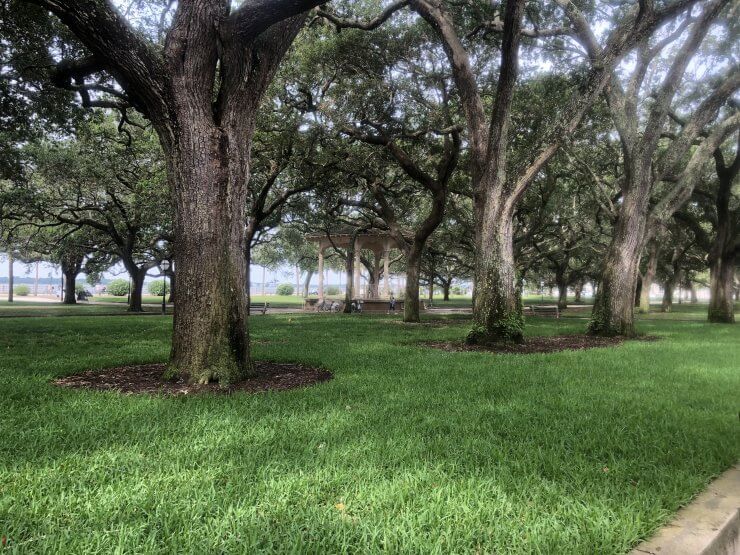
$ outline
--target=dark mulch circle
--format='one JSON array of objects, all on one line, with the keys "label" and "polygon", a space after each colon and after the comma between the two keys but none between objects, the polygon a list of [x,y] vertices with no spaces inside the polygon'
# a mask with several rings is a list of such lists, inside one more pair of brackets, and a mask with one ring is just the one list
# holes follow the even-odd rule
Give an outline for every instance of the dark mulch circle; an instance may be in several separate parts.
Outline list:
[{"label": "dark mulch circle", "polygon": [[210,392],[219,393],[281,391],[305,387],[330,380],[334,377],[331,372],[298,364],[257,361],[255,364],[257,376],[228,387],[222,387],[217,384],[197,385],[188,385],[186,377],[180,377],[172,381],[162,379],[166,369],[166,364],[154,364],[134,366],[126,366],[101,370],[92,370],[58,379],[53,382],[57,386],[79,389],[87,389],[101,391],[115,391],[124,394],[173,395],[186,395]]},{"label": "dark mulch circle", "polygon": [[[522,354],[553,353],[568,350],[583,350],[621,345],[625,340],[619,337],[599,337],[582,334],[556,336],[534,337],[526,339],[524,343],[519,344],[513,343],[490,346],[468,345],[461,341],[426,341],[421,343],[422,345],[451,352],[486,352],[512,354]],[[653,336],[645,336],[637,339],[645,341],[652,341],[658,339]]]}]

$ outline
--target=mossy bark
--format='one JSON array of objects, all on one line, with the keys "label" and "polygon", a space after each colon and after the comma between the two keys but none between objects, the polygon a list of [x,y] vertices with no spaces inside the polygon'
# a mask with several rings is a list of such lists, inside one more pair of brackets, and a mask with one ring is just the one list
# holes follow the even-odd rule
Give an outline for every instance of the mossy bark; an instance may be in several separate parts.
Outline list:
[{"label": "mossy bark", "polygon": [[418,244],[415,242],[408,251],[407,256],[405,293],[404,300],[404,314],[403,321],[409,323],[416,323],[420,322],[420,296],[419,285],[421,269],[421,257],[424,245],[423,243]]},{"label": "mossy bark", "polygon": [[645,272],[642,277],[642,286],[640,294],[639,307],[640,314],[646,314],[650,312],[650,290],[654,281],[657,270],[659,249],[657,242],[654,240],[649,243],[647,250],[647,262]]},{"label": "mossy bark", "polygon": [[[591,318],[588,328],[590,334],[604,336],[633,336],[635,332],[634,314],[639,262],[644,242],[649,197],[644,192],[646,188],[633,187],[630,194],[625,195],[613,237],[602,266],[601,279],[598,287]],[[642,179],[651,179],[648,173]]]},{"label": "mossy bark", "polygon": [[466,340],[469,344],[493,344],[505,342],[523,342],[524,323],[520,292],[516,286],[516,276],[513,251],[513,222],[511,218],[503,217],[496,220],[486,222],[479,242],[478,263],[476,269],[476,291],[474,303],[474,325]]},{"label": "mossy bark", "polygon": [[708,321],[714,323],[735,323],[733,294],[735,267],[735,258],[732,252],[724,257],[718,257],[714,262],[710,270],[710,301],[708,311]]}]

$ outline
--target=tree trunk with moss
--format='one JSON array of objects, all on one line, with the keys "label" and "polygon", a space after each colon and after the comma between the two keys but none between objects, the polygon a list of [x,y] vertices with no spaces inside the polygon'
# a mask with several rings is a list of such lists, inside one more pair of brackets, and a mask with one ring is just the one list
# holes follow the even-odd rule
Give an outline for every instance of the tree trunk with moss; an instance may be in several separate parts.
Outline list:
[{"label": "tree trunk with moss", "polygon": [[710,301],[708,311],[708,321],[714,323],[735,323],[733,294],[735,274],[735,258],[734,253],[727,253],[726,256],[715,259],[710,269]]},{"label": "tree trunk with moss", "polygon": [[651,241],[648,246],[647,252],[648,258],[645,272],[642,277],[642,285],[639,306],[639,313],[646,314],[650,312],[650,290],[654,281],[657,270],[659,250],[657,241]]},{"label": "tree trunk with moss", "polygon": [[735,323],[733,295],[735,288],[736,257],[740,247],[740,207],[731,207],[732,190],[737,182],[737,177],[740,172],[740,132],[738,132],[735,158],[732,163],[725,163],[723,152],[719,148],[714,154],[719,183],[715,202],[717,216],[716,234],[709,253],[710,277],[710,301],[708,311],[708,321],[715,323]]},{"label": "tree trunk with moss", "polygon": [[416,323],[420,322],[420,288],[421,260],[424,243],[415,241],[408,250],[407,254],[405,294],[404,295],[404,312],[403,321],[409,323]]},{"label": "tree trunk with moss", "polygon": [[[619,219],[616,225],[611,243],[602,266],[601,276],[588,329],[589,333],[602,336],[635,335],[634,318],[635,300],[640,257],[643,250],[649,197],[645,192],[650,190],[643,187],[632,187],[633,194],[629,193],[624,197]],[[649,179],[650,175],[643,175],[642,179]]]},{"label": "tree trunk with moss", "polygon": [[474,304],[474,325],[467,337],[467,343],[486,345],[504,342],[523,342],[524,321],[519,290],[515,287],[516,277],[513,249],[513,222],[511,218],[502,217],[487,219],[483,227],[478,247],[478,263],[476,269],[476,292]]},{"label": "tree trunk with moss", "polygon": [[664,289],[662,301],[661,306],[661,312],[668,313],[672,312],[674,289],[675,285],[675,281],[673,277],[669,277],[664,284]]},{"label": "tree trunk with moss", "polygon": [[64,60],[58,80],[84,89],[84,78],[104,71],[115,79],[125,92],[124,98],[149,118],[159,137],[166,158],[168,179],[174,201],[174,260],[178,273],[178,303],[173,326],[170,372],[189,376],[190,381],[230,383],[252,374],[247,323],[246,260],[246,224],[247,186],[250,174],[250,150],[259,104],[289,46],[305,22],[307,11],[321,4],[321,0],[246,0],[235,7],[229,2],[178,2],[162,45],[147,40],[110,2],[99,0],[33,0],[56,14],[87,48],[93,60]]}]

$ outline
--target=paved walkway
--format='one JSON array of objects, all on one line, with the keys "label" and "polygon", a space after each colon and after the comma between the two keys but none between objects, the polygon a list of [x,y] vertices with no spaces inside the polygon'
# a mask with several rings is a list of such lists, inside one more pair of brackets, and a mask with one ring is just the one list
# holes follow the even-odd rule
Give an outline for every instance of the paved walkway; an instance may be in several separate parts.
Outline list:
[{"label": "paved walkway", "polygon": [[630,555],[740,555],[740,466],[735,466],[723,474],[692,502],[680,510],[672,521],[657,532],[654,537],[638,546]]}]

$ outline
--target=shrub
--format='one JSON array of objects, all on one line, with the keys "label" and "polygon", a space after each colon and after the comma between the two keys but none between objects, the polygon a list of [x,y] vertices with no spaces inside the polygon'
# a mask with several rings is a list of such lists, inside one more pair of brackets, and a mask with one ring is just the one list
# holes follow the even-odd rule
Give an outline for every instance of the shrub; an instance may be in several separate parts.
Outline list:
[{"label": "shrub", "polygon": [[22,284],[14,287],[14,293],[18,296],[28,296],[30,292],[30,288],[28,285]]},{"label": "shrub", "polygon": [[110,282],[107,286],[107,292],[112,295],[121,297],[127,295],[129,291],[129,282],[124,279],[115,279]]},{"label": "shrub", "polygon": [[293,284],[284,283],[277,286],[276,290],[276,294],[282,296],[289,296],[293,294],[294,290]]},{"label": "shrub", "polygon": [[337,286],[329,286],[325,288],[325,294],[333,296],[341,294],[341,289]]},{"label": "shrub", "polygon": [[450,292],[454,295],[462,295],[466,294],[466,292],[461,286],[457,285],[453,285],[450,290]]},{"label": "shrub", "polygon": [[85,292],[87,290],[84,283],[77,282],[75,285],[75,290],[77,294]]},{"label": "shrub", "polygon": [[[148,290],[151,295],[161,297],[165,293],[164,289],[164,285],[163,280],[160,279],[153,281],[148,284]],[[169,292],[169,283],[167,287],[167,292]]]}]

